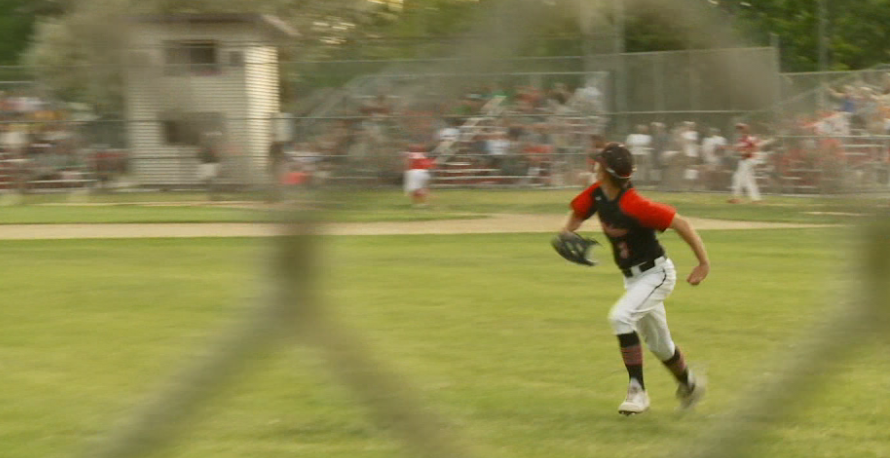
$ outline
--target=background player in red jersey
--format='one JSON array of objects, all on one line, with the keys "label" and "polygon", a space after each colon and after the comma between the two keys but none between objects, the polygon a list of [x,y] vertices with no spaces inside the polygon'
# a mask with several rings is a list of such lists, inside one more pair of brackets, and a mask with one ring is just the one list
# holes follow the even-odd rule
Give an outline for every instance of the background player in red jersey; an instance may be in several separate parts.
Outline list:
[{"label": "background player in red jersey", "polygon": [[434,167],[434,161],[427,157],[422,146],[416,145],[410,146],[406,158],[406,168],[404,176],[404,189],[406,194],[410,195],[414,206],[423,207],[428,205],[429,188],[429,184],[431,177],[429,170]]},{"label": "background player in red jersey", "polygon": [[733,176],[733,181],[732,188],[733,196],[728,203],[740,203],[739,197],[741,196],[742,188],[745,188],[751,200],[756,203],[761,201],[761,197],[755,175],[756,158],[754,156],[759,147],[758,141],[755,137],[751,135],[749,127],[746,124],[740,123],[736,125],[736,131],[738,135],[738,139],[735,145],[735,150],[739,153],[737,170]]},{"label": "background player in red jersey", "polygon": [[682,409],[692,408],[704,395],[705,387],[703,378],[696,379],[686,365],[683,354],[672,340],[666,317],[664,302],[673,290],[676,282],[676,270],[656,236],[656,231],[662,232],[670,228],[675,230],[691,248],[699,262],[686,279],[693,286],[700,284],[709,274],[709,259],[702,240],[692,226],[671,207],[648,200],[637,193],[630,181],[634,168],[633,156],[622,144],[610,143],[596,157],[596,182],[571,201],[571,212],[562,231],[575,233],[585,221],[597,213],[613,249],[614,260],[624,275],[626,293],[613,307],[609,315],[609,320],[619,341],[622,357],[630,378],[626,400],[619,406],[619,412],[628,415],[641,413],[650,408],[643,377],[643,357],[641,338],[660,361],[668,368],[678,381],[677,395]]}]

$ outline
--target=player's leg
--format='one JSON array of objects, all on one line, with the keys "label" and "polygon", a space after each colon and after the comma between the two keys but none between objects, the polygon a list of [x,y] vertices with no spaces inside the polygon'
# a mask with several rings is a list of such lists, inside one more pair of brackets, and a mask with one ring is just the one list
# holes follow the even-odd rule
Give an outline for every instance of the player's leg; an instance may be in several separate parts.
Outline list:
[{"label": "player's leg", "polygon": [[419,173],[421,170],[412,169],[405,172],[405,193],[411,197],[412,205],[417,206],[420,200],[419,191],[421,191],[421,177]]},{"label": "player's leg", "polygon": [[706,383],[703,377],[696,376],[688,367],[684,354],[672,339],[667,321],[665,309],[662,304],[640,320],[637,325],[640,334],[647,346],[671,373],[678,383],[677,396],[681,408],[686,409],[694,407],[703,397],[706,389]]},{"label": "player's leg", "polygon": [[732,178],[732,197],[729,201],[729,203],[740,203],[739,198],[742,193],[742,181],[743,165],[743,161],[740,161],[737,166],[737,168]]},{"label": "player's leg", "polygon": [[418,182],[417,184],[418,188],[416,191],[416,199],[415,203],[419,206],[424,207],[428,205],[430,175],[427,170],[420,170],[418,174]]},{"label": "player's leg", "polygon": [[[682,408],[691,408],[703,397],[705,390],[705,382],[703,378],[697,378],[687,366],[684,354],[676,345],[672,338],[667,319],[663,301],[667,297],[659,297],[663,295],[653,295],[651,301],[643,307],[648,312],[637,321],[637,330],[649,349],[663,364],[672,374],[678,382],[677,396],[680,401]],[[667,282],[671,284],[671,290],[676,281],[676,271],[673,263],[669,261],[662,266],[666,274]]]},{"label": "player's leg", "polygon": [[749,159],[746,173],[745,178],[747,191],[749,196],[752,201],[757,202],[761,200],[761,196],[759,190],[756,179],[755,169],[754,167],[753,160]]},{"label": "player's leg", "polygon": [[412,175],[413,170],[405,170],[403,176],[403,191],[406,196],[412,196],[415,186],[413,174]]},{"label": "player's leg", "polygon": [[609,321],[618,339],[623,360],[629,376],[628,392],[626,400],[619,406],[619,412],[627,414],[638,413],[648,410],[649,404],[648,395],[646,394],[643,373],[643,355],[640,336],[637,332],[637,323],[651,311],[652,307],[661,303],[672,292],[675,281],[675,274],[672,278],[666,270],[659,266],[640,276],[626,280],[626,293],[613,307],[609,315]]}]

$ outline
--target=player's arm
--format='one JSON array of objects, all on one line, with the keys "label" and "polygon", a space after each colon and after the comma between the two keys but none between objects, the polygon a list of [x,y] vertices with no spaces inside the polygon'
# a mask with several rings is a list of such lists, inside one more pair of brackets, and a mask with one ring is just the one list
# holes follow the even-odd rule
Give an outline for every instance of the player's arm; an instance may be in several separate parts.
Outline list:
[{"label": "player's arm", "polygon": [[600,183],[595,183],[573,199],[570,205],[571,210],[563,227],[561,232],[574,232],[578,230],[585,221],[595,214],[596,210],[595,202],[593,197],[593,193]]},{"label": "player's arm", "polygon": [[574,232],[578,230],[582,225],[586,218],[582,218],[573,211],[569,213],[569,214],[566,222],[561,232]]},{"label": "player's arm", "polygon": [[669,227],[675,230],[690,247],[698,260],[699,264],[693,270],[687,278],[687,282],[694,286],[700,284],[708,275],[710,268],[709,258],[706,249],[702,240],[692,225],[684,218],[679,215],[675,215]]}]

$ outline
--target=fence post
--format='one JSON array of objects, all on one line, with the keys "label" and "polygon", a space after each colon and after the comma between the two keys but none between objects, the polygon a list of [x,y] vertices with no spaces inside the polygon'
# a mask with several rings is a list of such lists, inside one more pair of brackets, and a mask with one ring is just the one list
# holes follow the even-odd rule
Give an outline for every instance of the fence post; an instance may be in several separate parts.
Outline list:
[{"label": "fence post", "polygon": [[774,118],[780,129],[785,120],[784,116],[782,83],[781,62],[781,44],[779,35],[771,32],[770,37],[771,46],[773,50],[774,58],[776,80],[774,89],[775,99],[775,103],[772,104],[775,108]]}]

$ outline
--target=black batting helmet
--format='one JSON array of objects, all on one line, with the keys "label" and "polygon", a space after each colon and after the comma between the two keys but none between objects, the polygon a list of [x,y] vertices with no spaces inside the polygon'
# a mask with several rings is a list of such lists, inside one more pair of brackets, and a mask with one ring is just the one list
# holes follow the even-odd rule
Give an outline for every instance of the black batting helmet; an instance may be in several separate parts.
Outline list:
[{"label": "black batting helmet", "polygon": [[614,177],[623,180],[629,179],[635,170],[634,160],[633,156],[630,152],[624,145],[617,143],[609,143],[601,152],[596,155],[595,159],[604,167],[605,171]]}]

